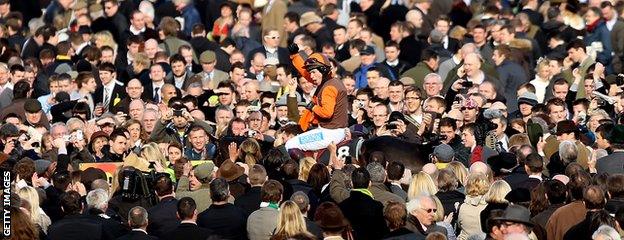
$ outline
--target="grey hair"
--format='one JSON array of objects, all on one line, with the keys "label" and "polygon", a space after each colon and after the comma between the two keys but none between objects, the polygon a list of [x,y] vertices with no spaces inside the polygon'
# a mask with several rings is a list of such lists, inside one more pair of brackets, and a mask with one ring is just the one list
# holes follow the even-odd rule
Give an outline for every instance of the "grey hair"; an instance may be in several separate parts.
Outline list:
[{"label": "grey hair", "polygon": [[386,175],[384,167],[379,163],[377,162],[371,162],[366,168],[370,175],[370,178],[371,182],[376,183],[382,183],[385,181]]},{"label": "grey hair", "polygon": [[[478,47],[473,43],[466,43],[461,47],[462,53],[462,54],[475,53],[480,54]],[[467,50],[471,50],[472,51],[467,51]],[[465,51],[467,52],[464,52]]]},{"label": "grey hair", "polygon": [[621,240],[621,238],[617,230],[616,231],[613,227],[606,225],[601,225],[592,235],[592,239],[596,239],[600,236],[604,237],[601,239],[614,240]]},{"label": "grey hair", "polygon": [[606,156],[608,155],[608,152],[604,149],[598,149],[593,152],[595,153],[593,153],[596,159],[596,160]]},{"label": "grey hair", "polygon": [[442,84],[443,83],[440,75],[436,73],[430,73],[425,76],[423,81],[427,81],[427,79],[434,79],[434,78],[436,79],[438,83]]},{"label": "grey hair", "polygon": [[297,204],[297,205],[302,213],[303,213],[308,210],[309,206],[309,201],[310,203],[309,197],[305,193],[301,191],[297,191],[291,196],[290,200]]},{"label": "grey hair", "polygon": [[106,208],[108,204],[109,196],[108,192],[102,189],[96,189],[89,192],[86,197],[86,200],[88,208],[95,208],[100,210],[104,210],[104,208]]},{"label": "grey hair", "polygon": [[429,198],[432,200],[433,200],[430,195],[424,194],[422,195],[416,196],[416,197],[411,199],[410,201],[406,203],[406,208],[408,213],[410,213],[417,209],[422,207],[422,203],[423,199],[428,198]]},{"label": "grey hair", "polygon": [[578,156],[578,149],[575,143],[571,141],[564,141],[560,143],[559,148],[559,155],[561,160],[566,164],[576,160]]},{"label": "grey hair", "polygon": [[129,210],[128,217],[129,224],[131,228],[139,228],[148,224],[148,213],[146,209],[140,206],[136,206]]}]

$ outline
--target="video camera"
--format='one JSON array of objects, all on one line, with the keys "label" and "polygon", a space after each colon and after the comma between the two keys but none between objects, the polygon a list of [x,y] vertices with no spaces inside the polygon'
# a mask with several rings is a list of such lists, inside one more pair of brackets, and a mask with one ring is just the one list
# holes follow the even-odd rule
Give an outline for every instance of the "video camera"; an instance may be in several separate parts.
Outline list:
[{"label": "video camera", "polygon": [[135,202],[140,200],[144,200],[152,206],[157,204],[157,196],[155,195],[154,186],[155,181],[161,177],[169,177],[169,173],[158,173],[153,170],[149,172],[143,172],[137,169],[126,169],[121,172],[121,195],[124,201]]}]

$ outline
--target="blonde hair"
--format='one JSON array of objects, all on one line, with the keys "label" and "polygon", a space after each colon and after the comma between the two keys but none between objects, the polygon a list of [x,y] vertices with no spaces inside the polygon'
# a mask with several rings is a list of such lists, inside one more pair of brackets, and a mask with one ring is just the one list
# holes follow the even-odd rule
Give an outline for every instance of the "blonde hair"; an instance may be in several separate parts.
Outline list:
[{"label": "blonde hair", "polygon": [[408,192],[408,199],[413,199],[421,195],[434,195],[439,191],[432,179],[427,173],[423,172],[418,172],[420,173],[415,174],[409,187]]},{"label": "blonde hair", "polygon": [[441,202],[437,196],[431,196],[431,197],[434,201],[436,205],[437,210],[434,217],[434,221],[437,222],[443,221],[444,219],[445,214],[443,206]]},{"label": "blonde hair", "polygon": [[467,33],[468,32],[467,29],[461,26],[458,25],[454,27],[448,32],[449,37],[451,37],[459,40],[462,41]]},{"label": "blonde hair", "polygon": [[502,180],[496,180],[490,187],[488,191],[485,195],[485,201],[488,203],[508,203],[508,202],[505,198],[506,195],[511,191],[511,187],[510,186],[506,181]]},{"label": "blonde hair", "polygon": [[152,142],[143,146],[140,153],[141,157],[148,161],[156,161],[160,162],[163,167],[164,167],[168,166],[167,161],[164,155],[160,150],[159,146],[156,143]]},{"label": "blonde hair", "polygon": [[289,238],[301,233],[308,234],[305,220],[297,204],[292,201],[288,200],[283,202],[280,208],[279,215],[278,215],[276,231],[275,236],[282,236],[285,238]]},{"label": "blonde hair", "polygon": [[468,177],[466,184],[466,195],[469,196],[480,196],[486,194],[489,189],[490,183],[489,185],[488,177],[485,175],[481,173],[471,173]]},{"label": "blonde hair", "polygon": [[308,182],[307,181],[310,170],[315,163],[316,165],[316,161],[314,158],[310,157],[306,157],[299,160],[299,180]]},{"label": "blonde hair", "polygon": [[26,186],[18,190],[19,197],[28,202],[30,206],[29,211],[30,218],[33,222],[41,227],[42,231],[47,232],[48,227],[51,225],[51,221],[49,217],[44,213],[43,214],[40,205],[40,200],[38,192],[35,188],[30,186]]},{"label": "blonde hair", "polygon": [[99,49],[103,46],[108,46],[112,48],[115,52],[116,53],[117,48],[117,44],[114,39],[112,33],[108,31],[102,31],[95,33],[93,36],[93,43],[97,43],[98,41],[98,40],[102,42],[102,46],[97,46],[97,44],[96,45]]},{"label": "blonde hair", "polygon": [[238,157],[238,160],[250,166],[252,166],[256,164],[262,157],[260,147],[258,143],[255,139],[249,138],[242,142],[239,148],[240,153]]},{"label": "blonde hair", "polygon": [[447,165],[447,168],[451,169],[455,174],[455,175],[462,186],[466,186],[467,177],[469,174],[468,169],[461,163],[457,161],[453,161]]}]

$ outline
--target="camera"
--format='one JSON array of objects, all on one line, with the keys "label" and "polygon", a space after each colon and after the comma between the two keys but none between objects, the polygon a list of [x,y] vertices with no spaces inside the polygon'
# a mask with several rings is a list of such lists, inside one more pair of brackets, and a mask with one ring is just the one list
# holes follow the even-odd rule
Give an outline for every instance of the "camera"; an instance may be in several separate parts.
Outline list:
[{"label": "camera", "polygon": [[363,109],[365,107],[363,102],[358,100],[355,101],[357,101],[356,103],[356,107],[360,109]]},{"label": "camera", "polygon": [[177,117],[183,116],[183,110],[181,109],[173,109],[173,116],[179,116]]},{"label": "camera", "polygon": [[254,130],[249,130],[247,133],[248,137],[256,137],[254,136],[258,133]]},{"label": "camera", "polygon": [[472,82],[468,80],[464,80],[461,84],[462,86],[466,88],[470,88],[473,87],[473,82]]},{"label": "camera", "polygon": [[437,145],[442,142],[440,141],[447,140],[447,136],[446,135],[436,134],[432,134],[427,137],[426,142],[431,143],[435,145]]},{"label": "camera", "polygon": [[388,130],[392,130],[397,129],[397,124],[393,122],[390,122],[392,123],[388,123],[386,126],[387,131]]}]

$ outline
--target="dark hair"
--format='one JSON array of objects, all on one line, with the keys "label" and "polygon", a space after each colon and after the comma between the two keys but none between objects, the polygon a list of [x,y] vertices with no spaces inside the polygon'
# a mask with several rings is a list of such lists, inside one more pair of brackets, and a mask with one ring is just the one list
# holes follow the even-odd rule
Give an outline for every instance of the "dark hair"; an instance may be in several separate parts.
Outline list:
[{"label": "dark hair", "polygon": [[163,196],[167,195],[172,194],[173,190],[173,184],[170,177],[169,177],[165,175],[160,175],[154,182],[154,189],[158,197],[159,196]]},{"label": "dark hair", "polygon": [[284,16],[284,18],[288,19],[291,22],[295,22],[299,26],[300,16],[298,13],[294,12],[287,12]]},{"label": "dark hair", "polygon": [[610,198],[619,198],[624,196],[624,174],[615,174],[608,177],[607,184],[608,192],[610,196]]},{"label": "dark hair", "polygon": [[182,55],[175,53],[177,54],[172,55],[169,60],[171,65],[175,62],[181,62],[185,65],[187,64],[186,61]]},{"label": "dark hair", "polygon": [[572,49],[580,49],[585,52],[585,48],[586,46],[583,40],[581,39],[575,39],[568,43],[568,44],[566,48],[566,51]]},{"label": "dark hair", "polygon": [[566,185],[561,182],[562,181],[556,180],[546,180],[544,186],[546,194],[546,195],[550,204],[555,204],[564,203],[566,200],[566,194],[567,192]]},{"label": "dark hair", "polygon": [[591,179],[590,175],[586,172],[582,170],[575,173],[577,174],[570,175],[570,180],[568,184],[567,184],[571,197],[575,200],[579,200],[583,199],[585,187],[591,184]]},{"label": "dark hair", "polygon": [[193,216],[196,210],[197,206],[195,200],[190,197],[184,197],[178,201],[177,208],[177,215],[178,213],[180,219],[183,220],[191,219]]},{"label": "dark hair", "polygon": [[282,170],[286,179],[286,180],[297,179],[299,175],[299,165],[293,160],[291,160],[287,162],[282,166]]},{"label": "dark hair", "polygon": [[370,175],[366,169],[366,168],[361,167],[354,170],[351,175],[351,179],[353,184],[353,188],[368,188],[370,183]]},{"label": "dark hair", "polygon": [[603,190],[603,189],[596,185],[592,185],[584,189],[583,194],[583,198],[585,205],[585,206],[588,210],[597,209],[603,209],[606,202],[605,194]]},{"label": "dark hair", "polygon": [[228,199],[229,195],[229,186],[228,181],[222,178],[216,178],[210,182],[210,192],[211,196],[210,197],[213,202],[218,202],[225,201]]},{"label": "dark hair", "polygon": [[331,177],[330,176],[329,172],[324,164],[320,163],[316,163],[310,168],[308,176],[307,182],[317,194],[320,194],[323,187],[325,185],[330,182]]},{"label": "dark hair", "polygon": [[118,128],[114,130],[113,130],[109,137],[109,140],[115,141],[118,138],[116,137],[121,137],[126,138],[125,131],[122,129]]},{"label": "dark hair", "polygon": [[387,173],[387,178],[390,180],[398,180],[402,178],[405,170],[405,167],[401,162],[397,161],[392,161],[387,165],[386,169]]},{"label": "dark hair", "polygon": [[116,68],[114,64],[107,62],[103,62],[105,63],[101,63],[98,68],[99,71],[107,71],[111,73],[115,73],[116,72]]},{"label": "dark hair", "polygon": [[438,59],[439,57],[439,56],[434,50],[430,48],[426,48],[421,54],[421,60],[423,61],[427,61],[431,59]]},{"label": "dark hair", "polygon": [[542,172],[543,168],[543,161],[542,156],[538,155],[540,154],[534,152],[526,156],[525,163],[531,173],[538,173]]},{"label": "dark hair", "polygon": [[65,215],[73,215],[80,214],[82,210],[82,203],[80,194],[77,192],[72,190],[62,194],[60,197],[60,204],[62,208]]},{"label": "dark hair", "polygon": [[265,182],[261,189],[261,199],[264,203],[265,202],[277,203],[281,201],[284,190],[283,186],[280,182],[271,179]]},{"label": "dark hair", "polygon": [[451,127],[453,130],[457,130],[457,125],[455,120],[448,117],[445,117],[441,119],[439,123],[439,127],[443,127],[441,126],[447,127]]},{"label": "dark hair", "polygon": [[28,94],[31,89],[30,84],[25,80],[20,80],[14,85],[13,90],[13,96],[14,94],[13,100],[22,99],[24,99],[28,97]]},{"label": "dark hair", "polygon": [[407,211],[405,205],[406,204],[391,201],[387,203],[387,205],[384,210],[384,217],[387,222],[389,228],[392,229],[397,229],[405,226],[406,225],[407,217]]}]

